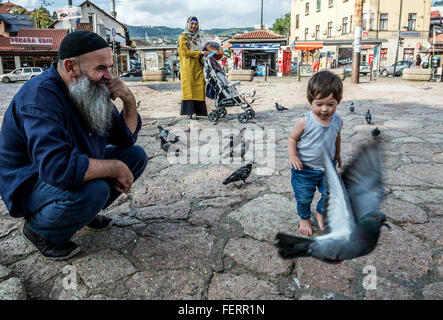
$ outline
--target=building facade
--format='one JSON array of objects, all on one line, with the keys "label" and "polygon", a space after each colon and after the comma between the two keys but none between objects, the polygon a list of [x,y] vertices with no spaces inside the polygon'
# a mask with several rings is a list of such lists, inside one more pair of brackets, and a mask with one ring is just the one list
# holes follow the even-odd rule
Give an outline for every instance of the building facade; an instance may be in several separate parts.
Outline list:
[{"label": "building facade", "polygon": [[[120,42],[121,52],[117,57],[116,65],[118,68],[119,73],[121,73],[129,70],[131,66],[130,63],[130,57],[131,43],[128,28],[92,2],[88,1],[85,1],[78,6],[81,8],[82,16],[78,21],[72,20],[65,20],[54,22],[49,28],[59,29],[78,30],[80,29],[93,31],[101,36],[109,42]],[[115,30],[115,36],[112,35],[112,30]],[[87,24],[91,27],[84,28]]]},{"label": "building facade", "polygon": [[[431,46],[429,39],[431,0],[364,0],[362,26],[363,30],[361,60],[374,63],[374,70],[387,65],[391,65],[395,62],[398,47],[398,60],[413,60],[417,54],[423,55]],[[354,16],[355,0],[291,0],[291,22],[290,43],[295,52],[295,57],[302,59],[300,52],[303,48],[303,42],[316,42],[321,49],[323,66],[328,67],[333,64],[343,66],[352,63],[352,51],[354,38],[355,22]],[[400,46],[398,46],[399,34],[401,39]],[[309,54],[302,57],[309,57]]]}]

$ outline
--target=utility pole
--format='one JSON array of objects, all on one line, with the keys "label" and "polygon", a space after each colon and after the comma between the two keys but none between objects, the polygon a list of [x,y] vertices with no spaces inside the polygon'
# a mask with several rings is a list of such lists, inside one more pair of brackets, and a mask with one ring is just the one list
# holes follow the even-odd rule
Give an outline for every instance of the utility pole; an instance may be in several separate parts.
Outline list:
[{"label": "utility pole", "polygon": [[265,29],[264,28],[263,21],[263,0],[261,0],[261,30]]},{"label": "utility pole", "polygon": [[359,83],[359,74],[361,54],[362,30],[363,3],[363,0],[355,0],[355,6],[354,15],[355,23],[354,40],[353,53],[352,62],[352,66],[351,83]]},{"label": "utility pole", "polygon": [[395,59],[393,75],[395,79],[396,71],[396,67],[398,60],[399,49],[401,42],[402,44],[401,33],[401,20],[402,10],[403,0],[400,0],[400,9],[399,13],[398,32],[398,40],[397,44],[396,55]]}]

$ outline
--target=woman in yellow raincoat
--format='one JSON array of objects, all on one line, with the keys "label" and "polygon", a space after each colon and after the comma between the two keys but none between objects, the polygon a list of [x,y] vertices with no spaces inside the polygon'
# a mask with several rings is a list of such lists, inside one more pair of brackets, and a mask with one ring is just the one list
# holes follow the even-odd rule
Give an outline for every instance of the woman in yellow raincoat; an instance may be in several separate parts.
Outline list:
[{"label": "woman in yellow raincoat", "polygon": [[[203,71],[203,57],[208,55],[210,51],[202,51],[204,43],[203,35],[200,32],[199,24],[196,17],[190,17],[187,21],[185,32],[180,35],[179,42],[180,74],[181,79],[182,97],[181,108],[180,115],[189,115],[191,119],[200,119],[196,116],[207,116],[207,109],[205,101],[205,81]],[[192,117],[195,113],[196,117]]]}]

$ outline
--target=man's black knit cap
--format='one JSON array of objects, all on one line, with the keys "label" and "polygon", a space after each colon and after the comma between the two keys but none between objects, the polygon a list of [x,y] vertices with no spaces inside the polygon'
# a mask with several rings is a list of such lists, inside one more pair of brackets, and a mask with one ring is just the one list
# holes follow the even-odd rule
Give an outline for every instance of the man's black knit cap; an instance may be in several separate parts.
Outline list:
[{"label": "man's black knit cap", "polygon": [[69,33],[62,41],[59,48],[58,54],[60,60],[61,60],[78,56],[104,48],[109,47],[107,41],[97,34],[86,30],[82,30]]}]

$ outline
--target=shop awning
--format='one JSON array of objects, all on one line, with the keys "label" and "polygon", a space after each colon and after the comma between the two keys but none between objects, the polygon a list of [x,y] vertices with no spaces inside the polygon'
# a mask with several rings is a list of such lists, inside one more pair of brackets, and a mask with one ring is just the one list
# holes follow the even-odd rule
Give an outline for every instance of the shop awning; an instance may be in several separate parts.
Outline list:
[{"label": "shop awning", "polygon": [[319,49],[323,48],[323,42],[321,41],[315,41],[313,42],[295,42],[292,44],[291,45],[291,49],[296,50],[310,50]]}]

